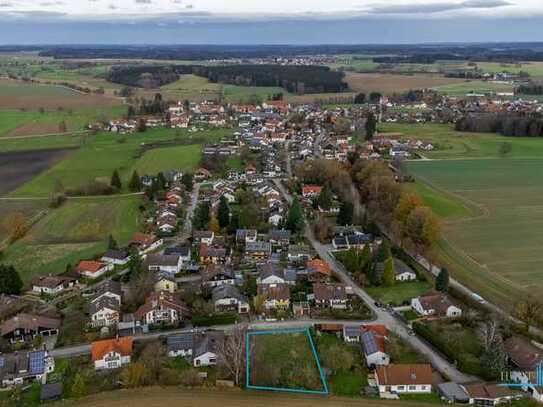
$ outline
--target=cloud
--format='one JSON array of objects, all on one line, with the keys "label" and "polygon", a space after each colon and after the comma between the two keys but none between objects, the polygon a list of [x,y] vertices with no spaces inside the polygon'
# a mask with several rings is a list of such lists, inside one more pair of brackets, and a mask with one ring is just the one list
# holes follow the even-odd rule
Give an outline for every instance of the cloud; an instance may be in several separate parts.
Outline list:
[{"label": "cloud", "polygon": [[460,3],[454,3],[450,2],[440,3],[414,4],[390,5],[381,6],[381,5],[370,6],[369,10],[366,10],[371,14],[429,14],[453,11],[476,9],[490,9],[512,5],[514,4],[504,0],[468,0]]},{"label": "cloud", "polygon": [[135,0],[133,1],[137,4],[151,4],[152,2],[152,0]]}]

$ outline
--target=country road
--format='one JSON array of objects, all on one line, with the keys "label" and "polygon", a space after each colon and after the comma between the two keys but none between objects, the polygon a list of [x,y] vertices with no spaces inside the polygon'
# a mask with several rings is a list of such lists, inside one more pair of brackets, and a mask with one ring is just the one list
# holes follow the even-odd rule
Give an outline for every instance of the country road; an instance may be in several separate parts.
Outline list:
[{"label": "country road", "polygon": [[[388,330],[394,333],[420,353],[428,357],[433,367],[443,375],[453,381],[460,383],[475,382],[477,378],[460,372],[455,366],[446,360],[443,356],[427,343],[416,336],[409,334],[408,327],[403,322],[391,315],[385,310],[376,306],[373,298],[358,286],[341,264],[331,257],[327,247],[319,242],[314,236],[310,226],[306,224],[305,231],[305,236],[320,257],[327,262],[340,280],[344,284],[352,287],[355,294],[364,301],[376,316],[375,322],[386,326]],[[289,203],[292,203],[292,197],[281,182],[277,179],[273,179],[275,184]]]}]

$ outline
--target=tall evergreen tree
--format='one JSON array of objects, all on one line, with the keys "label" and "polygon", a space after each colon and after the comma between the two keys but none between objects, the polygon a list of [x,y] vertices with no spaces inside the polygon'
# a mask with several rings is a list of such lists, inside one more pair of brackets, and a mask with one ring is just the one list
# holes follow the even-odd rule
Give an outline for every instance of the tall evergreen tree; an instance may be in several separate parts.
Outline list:
[{"label": "tall evergreen tree", "polygon": [[185,186],[186,190],[190,192],[193,188],[193,175],[188,173],[182,175],[181,180],[182,184]]},{"label": "tall evergreen tree", "polygon": [[435,286],[436,290],[445,293],[447,293],[449,288],[449,273],[447,269],[443,267],[437,276],[435,282]]},{"label": "tall evergreen tree", "polygon": [[210,207],[209,202],[204,201],[199,204],[196,208],[193,218],[193,227],[196,229],[207,229],[210,219]]},{"label": "tall evergreen tree", "polygon": [[116,168],[113,173],[111,178],[110,185],[118,190],[121,190],[122,186],[121,180],[118,172]]},{"label": "tall evergreen tree", "polygon": [[11,265],[0,265],[0,294],[7,294],[16,295],[20,294],[23,287],[23,283],[18,273],[15,268]]},{"label": "tall evergreen tree", "polygon": [[383,241],[379,247],[376,256],[375,261],[381,263],[381,262],[385,262],[387,259],[391,257],[391,252],[389,244],[387,240],[383,238]]},{"label": "tall evergreen tree", "polygon": [[161,172],[160,171],[157,175],[157,190],[159,190],[161,191],[166,189],[167,182],[165,177],[163,173]]},{"label": "tall evergreen tree", "polygon": [[236,230],[240,228],[240,221],[239,212],[234,210],[230,219],[229,226],[228,228],[230,233],[235,233]]},{"label": "tall evergreen tree", "polygon": [[118,245],[116,240],[114,239],[113,235],[110,234],[108,238],[108,249],[112,250],[116,250],[118,249]]},{"label": "tall evergreen tree", "polygon": [[340,225],[348,225],[352,224],[353,214],[354,208],[352,203],[348,202],[341,202],[340,209],[337,218],[337,224]]},{"label": "tall evergreen tree", "polygon": [[394,258],[390,257],[385,261],[383,274],[381,280],[382,280],[382,284],[387,287],[391,287],[395,282],[394,267],[393,259]]},{"label": "tall evergreen tree", "polygon": [[297,199],[294,200],[289,210],[286,222],[286,228],[292,232],[292,233],[296,233],[300,232],[303,228],[304,223],[303,220],[303,215],[301,207]]},{"label": "tall evergreen tree", "polygon": [[218,212],[218,219],[220,227],[220,228],[224,228],[228,226],[230,222],[230,209],[228,203],[226,199],[223,194],[220,199],[219,201]]},{"label": "tall evergreen tree", "polygon": [[134,171],[129,182],[128,187],[131,192],[140,192],[142,187],[141,181],[139,175],[137,171]]},{"label": "tall evergreen tree", "polygon": [[329,210],[332,204],[333,196],[332,192],[329,186],[325,185],[322,189],[320,194],[319,195],[317,200],[318,206],[324,210]]},{"label": "tall evergreen tree", "polygon": [[371,111],[366,118],[365,129],[366,133],[365,138],[367,140],[371,140],[373,137],[376,131],[377,121],[374,114]]},{"label": "tall evergreen tree", "polygon": [[370,263],[369,269],[367,275],[368,281],[372,286],[376,286],[380,285],[381,280],[379,275],[377,271],[375,263]]}]

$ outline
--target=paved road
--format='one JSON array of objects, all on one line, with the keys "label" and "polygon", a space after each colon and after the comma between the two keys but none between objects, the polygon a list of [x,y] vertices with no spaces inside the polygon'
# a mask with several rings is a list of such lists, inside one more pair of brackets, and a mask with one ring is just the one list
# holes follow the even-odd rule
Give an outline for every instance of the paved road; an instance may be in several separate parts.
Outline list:
[{"label": "paved road", "polygon": [[[363,300],[376,316],[375,322],[386,326],[388,330],[394,333],[416,350],[427,357],[430,361],[433,367],[446,377],[456,382],[463,383],[475,381],[478,378],[461,373],[454,365],[448,362],[445,358],[426,342],[416,336],[408,334],[408,328],[405,323],[391,315],[388,311],[375,306],[375,302],[373,298],[358,286],[341,264],[331,257],[328,250],[328,247],[320,243],[314,236],[310,226],[306,225],[305,232],[305,236],[320,257],[328,263],[342,283],[352,287],[355,294]],[[273,180],[287,201],[292,203],[292,197],[279,180]]]}]

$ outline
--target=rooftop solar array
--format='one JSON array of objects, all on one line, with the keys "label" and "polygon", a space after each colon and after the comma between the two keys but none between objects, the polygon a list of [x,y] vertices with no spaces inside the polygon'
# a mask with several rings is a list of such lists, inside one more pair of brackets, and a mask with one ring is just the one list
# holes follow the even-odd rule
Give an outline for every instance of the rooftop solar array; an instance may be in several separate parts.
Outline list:
[{"label": "rooftop solar array", "polygon": [[363,348],[366,355],[370,355],[375,353],[379,351],[373,334],[371,331],[367,331],[362,334],[361,339]]},{"label": "rooftop solar array", "polygon": [[167,339],[167,345],[170,350],[177,349],[188,349],[192,348],[194,339],[192,333],[184,333],[184,334],[168,336]]},{"label": "rooftop solar array", "polygon": [[29,370],[31,374],[40,374],[44,372],[45,368],[44,364],[45,360],[45,352],[43,351],[36,351],[34,352],[29,352],[28,356],[29,360]]},{"label": "rooftop solar array", "polygon": [[5,363],[5,359],[4,357],[0,357],[0,368],[3,368]]}]

